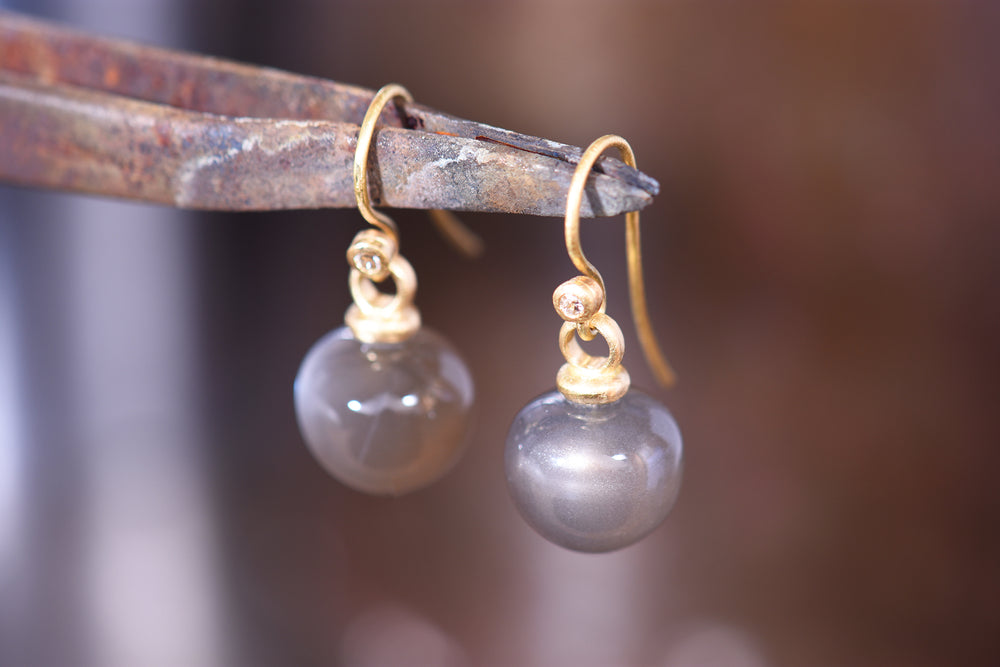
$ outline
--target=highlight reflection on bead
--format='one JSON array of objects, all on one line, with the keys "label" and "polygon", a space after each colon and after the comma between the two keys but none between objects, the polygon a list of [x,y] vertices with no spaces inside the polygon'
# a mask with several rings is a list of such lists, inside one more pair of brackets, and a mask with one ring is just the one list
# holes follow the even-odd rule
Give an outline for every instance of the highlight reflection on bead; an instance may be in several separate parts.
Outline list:
[{"label": "highlight reflection on bead", "polygon": [[300,429],[313,455],[334,477],[354,489],[372,494],[398,495],[424,487],[446,474],[460,457],[470,428],[474,391],[471,376],[463,361],[443,338],[425,327],[401,343],[364,343],[357,340],[346,326],[332,331],[315,344],[304,359],[295,382],[295,404]]},{"label": "highlight reflection on bead", "polygon": [[663,521],[678,495],[682,470],[682,441],[677,425],[665,406],[633,388],[622,398],[610,404],[584,405],[569,401],[556,390],[539,397],[520,411],[511,427],[506,441],[505,466],[510,493],[524,519],[545,538],[566,548],[587,552],[605,552],[628,546],[651,532]]}]

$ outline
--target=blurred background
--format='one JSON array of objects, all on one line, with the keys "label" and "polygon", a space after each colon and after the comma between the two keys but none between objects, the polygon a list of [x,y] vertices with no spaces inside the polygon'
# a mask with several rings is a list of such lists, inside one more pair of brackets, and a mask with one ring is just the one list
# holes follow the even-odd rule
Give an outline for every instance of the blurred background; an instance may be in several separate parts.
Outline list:
[{"label": "blurred background", "polygon": [[508,422],[526,402],[554,385],[559,356],[550,290],[575,273],[564,253],[561,220],[465,213],[489,247],[481,261],[466,262],[444,246],[420,211],[397,211],[404,251],[419,273],[422,317],[464,353],[478,384],[479,420],[467,456],[443,482],[397,501],[366,497],[336,484],[311,458],[297,432],[290,393],[298,364],[315,339],[340,324],[349,300],[344,250],[363,222],[355,210],[209,214],[0,186],[0,663],[7,665],[615,665],[692,666],[991,665],[1000,662],[1000,418],[1000,74],[1000,3],[923,1],[609,2],[306,1],[0,1],[0,5],[99,32],[375,87],[392,80],[405,84],[421,103],[464,117],[581,146],[610,131],[634,144],[641,169],[660,180],[663,192],[643,214],[647,283],[656,327],[681,379],[675,390],[657,391],[638,351],[628,313],[622,219],[586,222],[583,245],[608,281],[610,310],[626,331],[632,380],[671,407],[686,438],[686,475],[678,505],[662,527],[640,544],[607,556],[578,555],[548,544],[521,521],[506,494],[501,454]]}]

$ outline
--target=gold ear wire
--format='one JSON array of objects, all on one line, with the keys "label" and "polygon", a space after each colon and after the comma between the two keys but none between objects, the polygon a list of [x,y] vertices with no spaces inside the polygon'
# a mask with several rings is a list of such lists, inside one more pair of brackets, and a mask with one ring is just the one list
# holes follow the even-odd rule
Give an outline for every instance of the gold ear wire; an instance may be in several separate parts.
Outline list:
[{"label": "gold ear wire", "polygon": [[375,95],[366,113],[359,129],[353,167],[353,182],[357,206],[363,217],[371,224],[377,227],[392,238],[393,242],[398,243],[398,231],[394,222],[386,215],[373,209],[371,205],[368,189],[368,157],[376,123],[386,104],[392,99],[401,98],[408,102],[413,102],[412,96],[402,85],[391,83],[382,87]]},{"label": "gold ear wire", "polygon": [[[379,228],[398,245],[398,230],[393,220],[386,215],[372,208],[368,188],[368,160],[370,147],[378,118],[388,102],[394,99],[402,99],[408,102],[413,102],[413,98],[407,89],[398,84],[391,83],[382,87],[375,95],[365,115],[360,127],[354,159],[353,174],[354,190],[358,208],[364,218],[371,224]],[[439,232],[450,244],[462,254],[470,258],[478,257],[483,252],[483,240],[449,212],[435,209],[429,211],[432,221]]]},{"label": "gold ear wire", "polygon": [[450,211],[441,209],[430,209],[428,213],[439,234],[458,252],[467,258],[472,259],[480,257],[484,251],[485,244],[482,238],[461,222],[459,218]]},{"label": "gold ear wire", "polygon": [[[580,210],[586,182],[597,160],[604,151],[613,147],[618,149],[624,162],[636,169],[634,152],[626,139],[616,135],[605,135],[593,142],[583,153],[572,178],[567,198],[567,207],[565,219],[565,236],[568,255],[577,268],[600,287],[600,313],[606,312],[606,300],[604,282],[599,272],[583,253],[580,240]],[[675,383],[676,377],[659,346],[649,316],[642,273],[640,232],[638,210],[626,213],[626,238],[629,285],[631,307],[638,337],[647,362],[658,382],[666,388]],[[594,337],[587,322],[579,322],[577,326],[578,333],[586,340]]]}]

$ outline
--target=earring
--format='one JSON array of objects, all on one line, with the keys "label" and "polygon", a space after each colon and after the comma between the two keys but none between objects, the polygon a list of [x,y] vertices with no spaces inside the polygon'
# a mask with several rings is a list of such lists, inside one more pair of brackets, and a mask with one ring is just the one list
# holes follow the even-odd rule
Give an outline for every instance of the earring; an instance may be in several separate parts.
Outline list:
[{"label": "earring", "polygon": [[[367,229],[356,235],[346,254],[351,268],[349,282],[354,304],[347,311],[344,326],[330,332],[314,345],[303,360],[293,387],[298,424],[309,449],[325,469],[341,482],[357,490],[373,494],[397,496],[426,486],[446,474],[458,460],[470,428],[474,393],[473,380],[464,362],[444,338],[421,325],[420,315],[413,303],[417,282],[413,268],[399,252],[396,223],[370,206],[367,179],[368,153],[377,119],[388,101],[397,97],[412,103],[412,96],[402,87],[391,83],[377,92],[359,130],[353,175],[357,203],[362,216],[378,229]],[[397,291],[391,296],[378,290],[374,283],[392,277]]]},{"label": "earring", "polygon": [[[580,207],[585,183],[598,157],[609,147],[618,147],[625,162],[635,168],[633,150],[623,138],[609,134],[595,141],[583,154],[570,184],[565,222],[566,246],[574,265],[584,274],[561,284],[553,294],[553,306],[564,320],[558,342],[566,361],[557,374],[557,389],[535,399],[518,413],[508,433],[505,451],[505,468],[509,491],[522,517],[543,537],[561,546],[584,552],[605,552],[628,546],[650,533],[662,522],[676,500],[682,473],[682,439],[676,423],[665,405],[630,387],[630,377],[621,364],[625,345],[620,327],[607,313],[603,278],[582,252],[579,235]],[[643,349],[659,381],[666,386],[673,382],[673,374],[656,344],[647,313],[641,267],[638,211],[626,216],[629,277],[632,308]],[[598,333],[606,340],[609,350],[607,359],[585,354],[575,337],[591,341]]]}]

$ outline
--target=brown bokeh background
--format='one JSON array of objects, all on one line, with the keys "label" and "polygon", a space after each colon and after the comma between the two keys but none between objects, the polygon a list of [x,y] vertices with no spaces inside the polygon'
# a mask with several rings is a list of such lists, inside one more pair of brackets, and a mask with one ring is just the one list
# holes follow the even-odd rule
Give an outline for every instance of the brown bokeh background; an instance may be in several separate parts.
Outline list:
[{"label": "brown bokeh background", "polygon": [[291,405],[291,384],[303,353],[348,307],[344,250],[362,222],[353,211],[190,215],[48,193],[0,189],[0,341],[7,340],[10,432],[0,499],[0,662],[7,664],[661,665],[666,666],[989,665],[1000,661],[1000,452],[1000,131],[1000,4],[911,1],[623,2],[245,2],[120,4],[108,0],[83,8],[69,1],[25,8],[89,28],[369,86],[399,80],[422,102],[463,117],[578,145],[611,131],[631,140],[642,169],[661,181],[662,193],[643,214],[646,276],[655,325],[682,381],[671,391],[655,391],[628,318],[622,220],[586,222],[583,244],[609,284],[609,311],[624,327],[633,382],[663,398],[686,436],[686,476],[679,503],[662,528],[635,547],[607,556],[583,556],[552,547],[523,525],[505,493],[501,451],[508,422],[528,400],[553,386],[559,358],[550,290],[575,273],[564,253],[560,220],[465,214],[489,250],[477,263],[458,258],[436,238],[422,212],[399,211],[403,249],[418,271],[422,317],[463,351],[479,386],[479,424],[465,460],[438,486],[397,500],[373,499],[344,489],[323,474],[300,442]]}]

